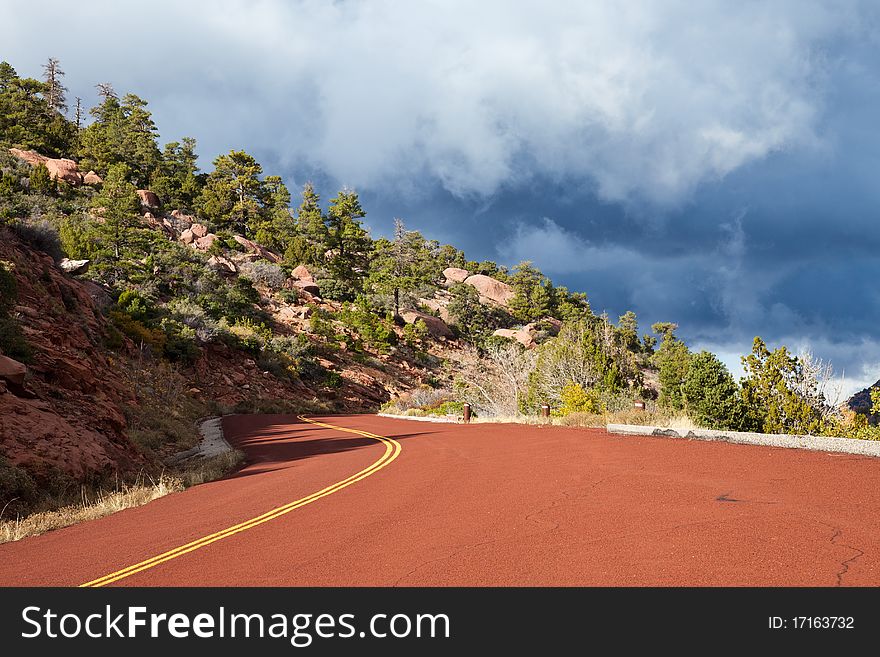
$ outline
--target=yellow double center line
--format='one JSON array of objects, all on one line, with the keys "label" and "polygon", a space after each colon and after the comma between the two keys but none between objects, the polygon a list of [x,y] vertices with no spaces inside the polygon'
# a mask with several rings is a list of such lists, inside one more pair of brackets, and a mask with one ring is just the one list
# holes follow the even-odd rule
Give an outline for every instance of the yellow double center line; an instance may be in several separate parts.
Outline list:
[{"label": "yellow double center line", "polygon": [[336,426],[299,416],[299,420],[323,427],[375,439],[385,445],[385,451],[382,457],[366,468],[344,479],[310,495],[271,510],[259,516],[206,536],[123,569],[80,585],[82,587],[101,587],[154,567],[193,551],[275,519],[301,507],[316,501],[351,485],[371,475],[385,467],[397,458],[402,448],[400,444],[395,440],[363,431]]}]

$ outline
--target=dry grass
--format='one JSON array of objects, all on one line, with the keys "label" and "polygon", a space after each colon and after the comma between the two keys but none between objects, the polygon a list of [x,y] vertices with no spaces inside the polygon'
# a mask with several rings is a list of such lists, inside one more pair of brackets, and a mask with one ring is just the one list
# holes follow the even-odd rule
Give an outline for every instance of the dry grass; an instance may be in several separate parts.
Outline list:
[{"label": "dry grass", "polygon": [[162,474],[156,480],[139,478],[134,484],[123,484],[113,491],[99,491],[93,499],[83,492],[81,502],[54,510],[35,513],[15,520],[0,520],[0,543],[15,541],[31,536],[35,536],[57,529],[88,520],[100,518],[124,509],[143,505],[153,500],[184,488],[183,482],[175,476]]},{"label": "dry grass", "polygon": [[244,454],[236,449],[212,457],[191,459],[176,471],[160,474],[156,480],[149,477],[140,477],[132,484],[122,483],[113,491],[99,491],[91,496],[83,489],[81,502],[53,510],[34,513],[14,520],[3,520],[0,513],[0,544],[38,535],[85,521],[101,518],[125,509],[141,506],[156,499],[192,486],[221,478],[238,467],[244,459]]},{"label": "dry grass", "polygon": [[574,413],[563,416],[552,416],[548,419],[532,415],[502,416],[486,417],[482,416],[473,418],[471,423],[507,423],[531,425],[545,425],[575,427],[602,428],[609,424],[648,425],[687,430],[700,428],[686,415],[670,415],[660,412],[628,410],[603,414]]},{"label": "dry grass", "polygon": [[189,487],[218,479],[238,468],[244,462],[244,453],[238,450],[230,450],[214,456],[203,458],[194,458],[184,464],[178,474],[184,487]]}]

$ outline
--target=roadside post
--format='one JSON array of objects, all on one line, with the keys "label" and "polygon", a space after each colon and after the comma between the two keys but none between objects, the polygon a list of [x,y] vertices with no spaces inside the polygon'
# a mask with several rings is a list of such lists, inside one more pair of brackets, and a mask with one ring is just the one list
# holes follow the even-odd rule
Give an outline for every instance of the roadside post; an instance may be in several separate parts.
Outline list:
[{"label": "roadside post", "polygon": [[463,419],[464,423],[469,423],[471,419],[471,408],[470,404],[465,402],[463,405]]},{"label": "roadside post", "polygon": [[633,406],[635,410],[640,411],[645,411],[646,409],[646,403],[643,401],[635,401]]},{"label": "roadside post", "polygon": [[549,404],[542,404],[541,407],[541,417],[544,419],[549,420],[550,416],[550,408]]}]

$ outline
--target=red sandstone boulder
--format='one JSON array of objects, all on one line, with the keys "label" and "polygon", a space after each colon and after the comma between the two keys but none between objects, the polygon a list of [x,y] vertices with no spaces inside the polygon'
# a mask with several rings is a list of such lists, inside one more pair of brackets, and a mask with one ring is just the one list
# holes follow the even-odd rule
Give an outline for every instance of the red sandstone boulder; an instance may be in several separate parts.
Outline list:
[{"label": "red sandstone boulder", "polygon": [[293,281],[293,286],[310,294],[316,296],[320,296],[320,290],[314,281],[298,280]]},{"label": "red sandstone boulder", "polygon": [[303,281],[315,282],[315,280],[313,276],[306,266],[300,265],[294,268],[291,274],[293,278]]},{"label": "red sandstone boulder", "polygon": [[506,306],[512,300],[515,295],[514,290],[507,284],[485,275],[477,274],[468,277],[464,282],[473,287],[479,292],[481,303],[491,302],[499,305]]},{"label": "red sandstone boulder", "polygon": [[199,250],[206,251],[212,247],[215,242],[219,239],[215,234],[209,233],[203,237],[196,239],[192,244],[192,246]]},{"label": "red sandstone boulder", "polygon": [[434,337],[452,337],[453,333],[445,322],[441,319],[432,315],[413,310],[406,310],[401,312],[402,319],[408,324],[414,324],[419,320],[423,321],[429,333]]},{"label": "red sandstone boulder", "polygon": [[44,164],[48,170],[51,178],[55,180],[61,180],[67,183],[75,186],[81,184],[83,180],[82,175],[78,170],[77,164],[73,160],[65,159],[50,159],[46,160]]},{"label": "red sandstone boulder", "polygon": [[25,365],[6,356],[0,355],[0,378],[13,385],[18,387],[23,386],[27,370]]},{"label": "red sandstone boulder", "polygon": [[49,158],[34,151],[24,150],[10,147],[9,152],[16,157],[34,166],[44,164]]},{"label": "red sandstone boulder", "polygon": [[207,227],[205,225],[198,223],[192,223],[189,230],[190,230],[196,238],[201,238],[207,236],[209,232]]},{"label": "red sandstone boulder", "polygon": [[75,161],[68,159],[55,159],[44,156],[34,151],[28,151],[12,148],[8,151],[13,155],[27,162],[33,166],[44,165],[47,169],[52,180],[61,180],[72,185],[80,185],[83,181],[83,176],[79,171]]},{"label": "red sandstone boulder", "polygon": [[153,191],[140,189],[137,192],[142,207],[148,209],[156,209],[160,208],[160,199]]},{"label": "red sandstone boulder", "polygon": [[271,262],[278,263],[282,261],[281,257],[260,245],[239,235],[234,235],[233,239],[250,251]]},{"label": "red sandstone boulder", "polygon": [[214,255],[208,260],[207,264],[222,274],[235,274],[238,270],[234,262],[227,257]]},{"label": "red sandstone boulder", "polygon": [[463,283],[470,275],[468,271],[460,268],[450,267],[443,270],[443,274],[448,284],[455,283]]},{"label": "red sandstone boulder", "polygon": [[91,170],[83,176],[83,183],[87,185],[98,185],[103,183],[103,179],[97,174]]},{"label": "red sandstone boulder", "polygon": [[196,237],[194,233],[191,229],[186,229],[181,232],[179,237],[179,241],[185,244],[191,244],[195,241]]}]

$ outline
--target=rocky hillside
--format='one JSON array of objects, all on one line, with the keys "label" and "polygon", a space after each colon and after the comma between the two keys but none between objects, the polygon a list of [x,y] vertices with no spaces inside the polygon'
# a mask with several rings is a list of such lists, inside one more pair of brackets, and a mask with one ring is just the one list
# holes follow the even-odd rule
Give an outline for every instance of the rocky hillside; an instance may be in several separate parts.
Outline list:
[{"label": "rocky hillside", "polygon": [[876,423],[879,418],[871,413],[873,403],[871,399],[871,390],[880,389],[880,380],[873,385],[858,392],[848,399],[846,403],[847,407],[856,413],[863,415],[868,416],[872,423]]}]

